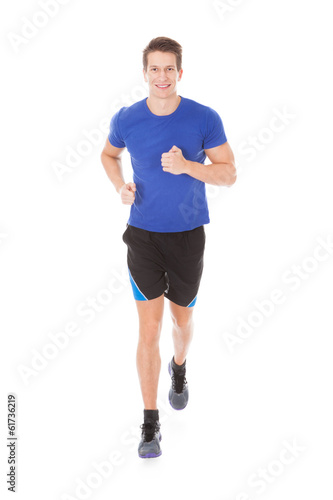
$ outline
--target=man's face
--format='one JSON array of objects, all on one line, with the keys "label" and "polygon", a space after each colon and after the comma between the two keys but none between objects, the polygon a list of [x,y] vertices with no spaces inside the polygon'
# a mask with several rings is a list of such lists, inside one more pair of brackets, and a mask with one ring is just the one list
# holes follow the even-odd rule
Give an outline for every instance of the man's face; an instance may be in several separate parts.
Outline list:
[{"label": "man's face", "polygon": [[177,82],[181,80],[183,70],[177,71],[176,58],[176,54],[157,51],[149,54],[148,57],[147,71],[144,71],[144,79],[149,85],[149,94],[162,99],[168,97],[177,91]]}]

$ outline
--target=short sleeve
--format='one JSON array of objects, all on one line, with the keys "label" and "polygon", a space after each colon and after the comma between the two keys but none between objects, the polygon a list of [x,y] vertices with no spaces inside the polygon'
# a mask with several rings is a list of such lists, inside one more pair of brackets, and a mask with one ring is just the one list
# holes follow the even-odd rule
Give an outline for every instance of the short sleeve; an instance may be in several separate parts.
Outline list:
[{"label": "short sleeve", "polygon": [[208,107],[207,117],[206,122],[206,129],[204,133],[204,141],[203,145],[204,149],[208,149],[216,147],[224,144],[227,140],[224,129],[221,117],[219,115],[216,111]]},{"label": "short sleeve", "polygon": [[119,148],[123,148],[126,147],[125,143],[122,137],[121,132],[119,128],[119,115],[121,111],[121,109],[116,113],[114,114],[111,120],[110,124],[110,128],[108,138],[112,146]]}]

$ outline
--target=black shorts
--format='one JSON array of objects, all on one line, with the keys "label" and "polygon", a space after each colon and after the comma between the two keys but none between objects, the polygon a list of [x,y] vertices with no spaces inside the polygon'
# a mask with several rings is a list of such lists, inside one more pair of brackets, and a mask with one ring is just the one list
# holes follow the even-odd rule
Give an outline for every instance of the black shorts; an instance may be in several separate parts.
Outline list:
[{"label": "black shorts", "polygon": [[205,241],[205,233],[203,225],[190,231],[168,233],[152,232],[128,225],[123,235],[123,240],[128,247],[127,260],[134,299],[142,301],[153,299],[163,295],[180,306],[191,307],[195,305],[203,269]]}]

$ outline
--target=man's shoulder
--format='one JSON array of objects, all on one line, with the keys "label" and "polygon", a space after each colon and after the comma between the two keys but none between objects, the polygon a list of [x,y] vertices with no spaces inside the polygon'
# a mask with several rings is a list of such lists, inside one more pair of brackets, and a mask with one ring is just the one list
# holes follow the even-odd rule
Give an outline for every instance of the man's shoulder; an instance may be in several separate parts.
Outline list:
[{"label": "man's shoulder", "polygon": [[202,115],[206,115],[212,112],[215,113],[214,109],[207,105],[201,103],[195,100],[188,98],[182,97],[184,100],[185,107],[192,110],[197,113]]},{"label": "man's shoulder", "polygon": [[131,105],[120,108],[117,113],[120,119],[125,120],[132,117],[142,113],[144,112],[145,100],[147,99],[145,98]]},{"label": "man's shoulder", "polygon": [[209,107],[193,99],[185,97],[182,97],[182,98],[187,106],[190,106],[195,107],[199,109],[204,109]]}]

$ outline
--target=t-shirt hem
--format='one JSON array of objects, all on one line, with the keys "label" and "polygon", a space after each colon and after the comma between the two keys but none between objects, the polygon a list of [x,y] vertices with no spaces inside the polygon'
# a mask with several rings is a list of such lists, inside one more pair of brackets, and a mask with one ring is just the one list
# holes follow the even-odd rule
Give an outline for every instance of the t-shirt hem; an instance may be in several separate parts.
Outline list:
[{"label": "t-shirt hem", "polygon": [[208,145],[204,144],[204,149],[209,149],[217,147],[222,145],[226,143],[227,142],[227,138],[226,137],[224,141],[224,138],[221,142],[221,140],[213,142],[213,143]]},{"label": "t-shirt hem", "polygon": [[108,135],[108,139],[111,145],[117,148],[122,148],[126,147],[122,144],[116,143],[118,142],[113,139],[111,140],[109,136]]},{"label": "t-shirt hem", "polygon": [[181,232],[190,231],[199,227],[206,224],[210,223],[210,219],[209,218],[202,221],[197,222],[190,226],[189,225],[178,228],[175,227],[173,228],[164,229],[159,226],[159,227],[149,225],[145,224],[141,224],[136,222],[133,222],[129,219],[127,223],[128,225],[133,226],[137,228],[153,232],[168,233],[177,232]]}]

